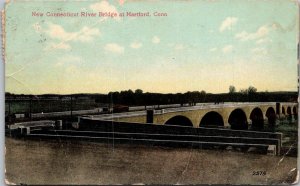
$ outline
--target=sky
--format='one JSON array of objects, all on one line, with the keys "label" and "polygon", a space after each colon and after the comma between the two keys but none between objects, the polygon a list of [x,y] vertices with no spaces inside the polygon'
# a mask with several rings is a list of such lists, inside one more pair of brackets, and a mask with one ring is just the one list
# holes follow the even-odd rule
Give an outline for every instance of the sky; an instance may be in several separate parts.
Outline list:
[{"label": "sky", "polygon": [[[179,93],[204,90],[211,93],[221,93],[228,92],[231,84],[238,90],[253,86],[260,91],[297,91],[297,66],[298,10],[296,1],[284,0],[160,0],[70,1],[35,1],[12,1],[5,6],[5,91],[20,94],[39,94],[54,93],[59,94],[82,93],[107,93],[111,91],[132,90],[141,89],[145,92],[174,93]],[[98,12],[113,12],[118,14],[129,12],[149,12],[150,17],[98,17]],[[80,12],[96,13],[97,17],[57,17],[47,16],[47,12],[53,13]],[[155,12],[167,14],[167,16],[154,16]],[[43,16],[33,16],[33,12],[43,13]]]}]

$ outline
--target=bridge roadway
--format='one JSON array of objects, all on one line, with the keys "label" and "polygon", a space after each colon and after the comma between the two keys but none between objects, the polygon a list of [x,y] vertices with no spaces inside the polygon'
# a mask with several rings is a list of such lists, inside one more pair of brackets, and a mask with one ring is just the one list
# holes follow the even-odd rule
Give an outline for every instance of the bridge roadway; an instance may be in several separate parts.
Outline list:
[{"label": "bridge roadway", "polygon": [[146,111],[138,111],[121,113],[117,113],[97,115],[87,115],[82,117],[86,118],[87,117],[94,120],[110,120],[128,122],[147,123],[179,125],[198,127],[212,126],[229,127],[235,129],[248,129],[249,124],[250,125],[255,128],[260,129],[264,127],[264,123],[268,123],[271,125],[275,125],[276,119],[281,118],[296,119],[298,114],[298,103],[282,102],[283,103],[270,102],[245,102],[243,103],[224,103],[216,104],[212,103],[208,104],[199,104],[195,106],[171,108],[159,109],[153,110],[153,113]]}]

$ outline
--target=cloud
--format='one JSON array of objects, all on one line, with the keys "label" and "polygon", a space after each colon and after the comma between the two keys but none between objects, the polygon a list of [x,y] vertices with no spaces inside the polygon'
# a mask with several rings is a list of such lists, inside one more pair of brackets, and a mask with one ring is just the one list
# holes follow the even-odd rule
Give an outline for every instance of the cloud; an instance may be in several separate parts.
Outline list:
[{"label": "cloud", "polygon": [[56,40],[54,41],[48,40],[48,45],[43,50],[60,49],[67,50],[71,49],[71,44],[70,46],[69,42],[89,42],[93,41],[96,37],[100,36],[101,34],[98,28],[94,28],[86,26],[83,26],[79,31],[73,32],[69,32],[64,29],[61,25],[52,23],[53,22],[47,22],[45,27],[44,25],[44,27],[39,24],[38,22],[32,25],[32,26],[35,32],[42,35],[42,34],[50,38],[51,39]]},{"label": "cloud", "polygon": [[152,39],[152,43],[156,44],[160,43],[160,38],[158,36],[154,36]]},{"label": "cloud", "polygon": [[270,42],[272,42],[272,40],[270,39],[262,38],[264,39],[260,39],[256,41],[256,44],[262,44]]},{"label": "cloud", "polygon": [[[103,0],[103,1],[95,3],[90,5],[90,9],[95,12],[108,12],[117,13],[117,15],[120,15],[119,14],[116,8],[112,5],[110,5],[108,1]],[[120,21],[120,17],[118,16],[116,17],[113,18]],[[105,19],[108,17],[102,17]]]},{"label": "cloud", "polygon": [[120,54],[124,53],[124,47],[121,46],[115,43],[108,43],[110,44],[106,44],[104,48],[105,51],[111,52],[115,53]]},{"label": "cloud", "polygon": [[48,23],[48,30],[45,31],[47,35],[51,37],[52,38],[62,40],[69,38],[75,37],[76,33],[72,33],[66,32],[62,26],[60,25],[55,24],[51,23]]},{"label": "cloud", "polygon": [[130,44],[130,47],[134,49],[137,49],[142,47],[142,43],[138,42],[134,42]]},{"label": "cloud", "polygon": [[232,52],[233,48],[233,46],[231,45],[226,45],[226,46],[222,48],[222,52],[224,53],[228,53]]},{"label": "cloud", "polygon": [[88,42],[93,40],[93,37],[98,36],[100,36],[100,32],[99,29],[95,28],[90,28],[86,26],[84,26],[79,33],[83,33],[82,34],[78,34],[78,37],[74,39],[84,42]]},{"label": "cloud", "polygon": [[245,31],[240,32],[235,35],[235,38],[239,39],[241,41],[246,41],[260,39],[267,36],[269,34],[270,30],[268,26],[264,25],[257,29],[257,31],[253,33],[249,33]]},{"label": "cloud", "polygon": [[251,50],[253,54],[254,53],[264,55],[268,54],[268,51],[264,48],[258,47],[256,48],[255,48]]},{"label": "cloud", "polygon": [[48,29],[46,30],[45,31],[46,34],[53,39],[57,39],[63,41],[72,41],[89,42],[93,40],[94,38],[95,37],[100,36],[100,32],[98,28],[92,28],[85,26],[81,28],[82,29],[77,32],[67,32],[61,25],[50,23],[48,23]]},{"label": "cloud", "polygon": [[226,30],[229,30],[237,23],[238,19],[239,18],[233,17],[227,17],[222,23],[219,28],[219,31],[222,32]]},{"label": "cloud", "polygon": [[217,48],[212,48],[208,51],[213,52],[217,50]]},{"label": "cloud", "polygon": [[125,0],[119,0],[119,4],[122,5],[125,3]]},{"label": "cloud", "polygon": [[118,12],[116,8],[112,5],[110,5],[108,1],[103,0],[103,1],[95,3],[90,5],[90,9],[91,9],[96,12],[96,11],[101,12],[113,12],[117,13]]},{"label": "cloud", "polygon": [[57,43],[52,42],[48,44],[48,46],[43,50],[55,49],[70,50],[71,48],[71,46],[69,44],[65,43],[62,42],[57,44]]}]

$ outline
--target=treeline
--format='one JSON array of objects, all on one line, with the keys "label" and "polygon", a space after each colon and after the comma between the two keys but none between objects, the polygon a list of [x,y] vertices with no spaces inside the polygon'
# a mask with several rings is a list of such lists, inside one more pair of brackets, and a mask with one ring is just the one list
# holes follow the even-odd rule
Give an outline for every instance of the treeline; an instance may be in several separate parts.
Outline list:
[{"label": "treeline", "polygon": [[117,92],[111,92],[107,94],[79,94],[65,95],[47,94],[35,96],[31,95],[19,95],[8,93],[6,93],[6,99],[63,99],[72,97],[72,99],[89,99],[95,100],[96,103],[111,104],[118,104],[131,106],[148,105],[175,104],[187,104],[194,105],[195,103],[216,102],[214,103],[223,102],[297,102],[298,92],[258,92],[256,88],[250,86],[249,88],[240,90],[239,92],[236,91],[234,86],[229,86],[229,93],[214,94],[203,91],[189,91],[185,93],[166,94],[158,93],[151,93],[147,92],[145,93],[140,89],[133,91],[129,89],[124,91]]},{"label": "treeline", "polygon": [[129,90],[128,91],[112,92],[108,94],[109,102],[104,94],[104,96],[99,96],[96,101],[99,102],[104,102],[117,104],[132,105],[149,105],[172,104],[187,104],[194,105],[195,103],[216,102],[214,103],[225,102],[297,102],[297,92],[247,92],[247,91],[227,93],[217,94],[206,93],[205,91],[191,91],[184,93],[170,94],[148,93],[140,93]]}]

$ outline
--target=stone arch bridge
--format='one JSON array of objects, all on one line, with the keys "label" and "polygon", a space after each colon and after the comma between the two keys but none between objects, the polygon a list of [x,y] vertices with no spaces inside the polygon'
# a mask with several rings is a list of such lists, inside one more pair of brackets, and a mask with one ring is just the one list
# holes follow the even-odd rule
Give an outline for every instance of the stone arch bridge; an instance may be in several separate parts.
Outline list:
[{"label": "stone arch bridge", "polygon": [[99,115],[97,116],[88,116],[95,119],[120,121],[127,122],[146,123],[178,125],[198,127],[217,126],[235,129],[248,129],[249,124],[254,129],[262,129],[265,123],[274,126],[277,119],[282,118],[297,119],[298,113],[298,104],[287,102],[282,103],[270,102],[255,102],[253,103],[232,103],[210,104],[202,104],[197,106],[185,107],[171,108],[156,110],[152,110],[131,112]]}]

